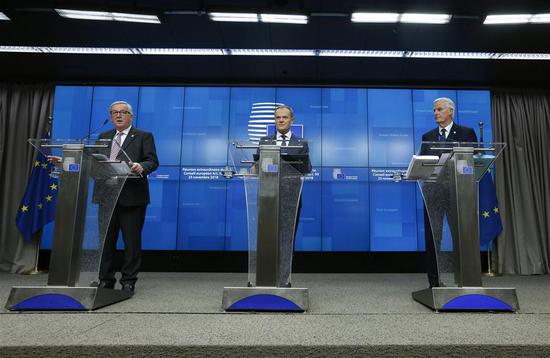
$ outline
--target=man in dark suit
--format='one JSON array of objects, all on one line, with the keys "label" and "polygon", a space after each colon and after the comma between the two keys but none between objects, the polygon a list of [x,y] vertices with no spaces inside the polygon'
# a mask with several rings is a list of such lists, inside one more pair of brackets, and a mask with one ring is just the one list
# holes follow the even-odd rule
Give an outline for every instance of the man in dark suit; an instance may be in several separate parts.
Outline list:
[{"label": "man in dark suit", "polygon": [[[121,271],[121,277],[120,282],[123,290],[133,293],[141,263],[141,234],[145,219],[146,208],[150,201],[147,175],[154,171],[159,166],[153,135],[149,132],[132,127],[133,111],[131,106],[128,102],[118,101],[111,104],[109,114],[115,129],[101,133],[98,139],[108,139],[112,140],[109,156],[109,160],[129,160],[131,172],[140,176],[126,179],[114,208],[105,239],[99,275],[100,287],[109,288],[114,288],[115,282],[114,257],[119,231],[121,230],[124,243],[124,261]],[[100,202],[100,218],[102,208]]]},{"label": "man in dark suit", "polygon": [[[446,213],[453,237],[457,229],[454,224],[455,220],[455,210],[450,210],[448,179],[449,172],[443,169],[440,174],[441,182],[435,185],[429,183],[425,183],[423,188],[424,194],[437,198],[431,202],[437,202],[437,207],[433,207],[429,215],[425,205],[424,208],[425,240],[426,248],[426,265],[428,278],[430,287],[437,287],[441,285],[439,275],[437,253],[436,247],[440,247],[444,216]],[[455,104],[450,98],[439,98],[433,101],[434,116],[437,127],[423,134],[422,139],[423,142],[477,142],[477,136],[472,128],[461,126],[453,122],[455,111]],[[426,146],[422,146],[420,155],[441,155],[441,152],[435,152],[431,150]],[[434,243],[434,233],[437,238]]]},{"label": "man in dark suit", "polygon": [[[280,197],[282,200],[280,203],[280,223],[279,242],[280,278],[281,286],[286,287],[291,287],[290,277],[294,247],[294,240],[301,207],[301,202],[302,176],[311,172],[312,168],[309,156],[309,148],[306,140],[292,133],[291,126],[294,120],[294,113],[290,106],[283,105],[276,108],[274,118],[277,131],[274,135],[261,138],[259,144],[262,145],[277,145],[281,147],[282,158],[296,163],[285,165],[281,165],[280,178]],[[286,198],[299,198],[299,200],[297,208]]]}]

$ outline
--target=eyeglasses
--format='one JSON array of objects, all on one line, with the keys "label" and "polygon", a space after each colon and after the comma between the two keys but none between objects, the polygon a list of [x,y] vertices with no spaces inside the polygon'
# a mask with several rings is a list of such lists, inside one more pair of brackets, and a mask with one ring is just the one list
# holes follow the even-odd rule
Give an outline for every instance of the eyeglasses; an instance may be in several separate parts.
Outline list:
[{"label": "eyeglasses", "polygon": [[115,116],[119,114],[122,115],[128,115],[131,113],[128,111],[123,110],[119,111],[110,111],[110,115],[113,116]]}]

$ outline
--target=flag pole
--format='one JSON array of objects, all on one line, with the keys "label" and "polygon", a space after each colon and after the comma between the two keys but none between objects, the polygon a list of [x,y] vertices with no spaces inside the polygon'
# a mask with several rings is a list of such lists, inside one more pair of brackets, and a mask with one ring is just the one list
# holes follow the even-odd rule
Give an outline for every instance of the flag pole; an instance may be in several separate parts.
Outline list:
[{"label": "flag pole", "polygon": [[[39,255],[43,230],[40,230],[35,236],[36,239],[34,240],[35,244],[35,253],[34,266],[31,270],[24,273],[28,275],[36,275],[48,273],[48,270],[39,270],[38,266],[39,262]],[[46,132],[49,138],[51,135],[51,131],[53,123],[53,118],[51,114],[49,115],[47,124],[46,128]]]},{"label": "flag pole", "polygon": [[488,244],[487,249],[488,269],[486,273],[484,273],[484,275],[490,277],[495,277],[500,275],[495,271],[493,271],[492,258],[492,253],[490,249],[491,245],[492,244],[494,240],[493,240]]}]

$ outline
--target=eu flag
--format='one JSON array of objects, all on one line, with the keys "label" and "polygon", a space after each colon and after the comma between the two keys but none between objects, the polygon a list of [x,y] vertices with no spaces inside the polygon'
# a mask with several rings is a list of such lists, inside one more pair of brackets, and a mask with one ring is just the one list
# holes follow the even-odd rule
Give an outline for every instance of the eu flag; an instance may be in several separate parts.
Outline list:
[{"label": "eu flag", "polygon": [[503,229],[494,184],[490,173],[486,173],[486,174],[479,183],[479,199],[480,245],[487,244],[497,237]]},{"label": "eu flag", "polygon": [[55,216],[58,187],[58,179],[52,176],[53,164],[49,163],[43,154],[39,153],[35,161],[31,176],[28,181],[24,196],[20,204],[16,218],[16,226],[22,234],[27,240],[31,240],[33,234],[42,229],[45,225],[54,220]]}]

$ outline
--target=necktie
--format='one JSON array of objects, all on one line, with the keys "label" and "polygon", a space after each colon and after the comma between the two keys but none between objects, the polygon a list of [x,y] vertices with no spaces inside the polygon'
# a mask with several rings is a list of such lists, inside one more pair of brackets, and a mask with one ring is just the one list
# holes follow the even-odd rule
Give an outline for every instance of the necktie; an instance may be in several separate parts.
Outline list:
[{"label": "necktie", "polygon": [[445,135],[446,129],[445,128],[441,129],[441,131],[439,137],[439,141],[446,141],[446,137]]},{"label": "necktie", "polygon": [[121,148],[121,139],[123,132],[117,132],[117,134],[114,139],[112,143],[112,146],[109,160],[116,160]]},{"label": "necktie", "polygon": [[286,146],[287,146],[286,136],[284,133],[282,136],[282,141],[281,146],[285,147]]}]

